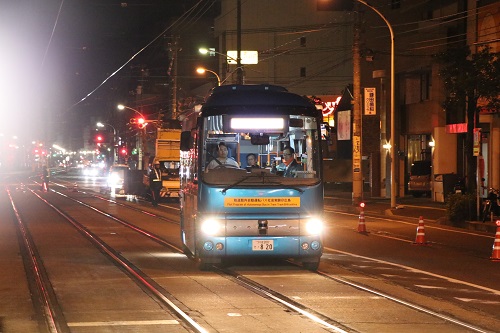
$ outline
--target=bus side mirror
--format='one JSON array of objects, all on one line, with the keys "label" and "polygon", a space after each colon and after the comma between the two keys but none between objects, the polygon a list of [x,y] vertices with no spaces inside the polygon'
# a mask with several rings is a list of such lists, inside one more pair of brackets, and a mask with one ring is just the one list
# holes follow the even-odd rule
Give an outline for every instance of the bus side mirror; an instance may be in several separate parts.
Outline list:
[{"label": "bus side mirror", "polygon": [[191,132],[192,131],[183,131],[182,133],[181,131],[180,146],[180,150],[186,152],[184,151],[189,151],[192,145]]}]

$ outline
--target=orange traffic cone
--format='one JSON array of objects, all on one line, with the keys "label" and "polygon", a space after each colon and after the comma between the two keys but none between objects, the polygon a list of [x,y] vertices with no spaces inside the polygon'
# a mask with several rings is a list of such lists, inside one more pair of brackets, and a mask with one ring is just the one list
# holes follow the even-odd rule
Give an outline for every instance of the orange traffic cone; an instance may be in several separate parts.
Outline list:
[{"label": "orange traffic cone", "polygon": [[412,244],[419,245],[427,245],[427,243],[425,240],[425,230],[423,218],[421,215],[419,218],[419,221],[417,229],[415,242]]},{"label": "orange traffic cone", "polygon": [[359,221],[358,226],[358,232],[361,233],[367,233],[365,222],[364,211],[364,203],[361,203],[359,207],[360,207]]},{"label": "orange traffic cone", "polygon": [[73,192],[78,192],[78,186],[76,182],[73,187]]},{"label": "orange traffic cone", "polygon": [[496,236],[493,245],[492,255],[490,258],[490,260],[495,261],[500,261],[500,220],[496,220],[497,229],[496,232]]}]

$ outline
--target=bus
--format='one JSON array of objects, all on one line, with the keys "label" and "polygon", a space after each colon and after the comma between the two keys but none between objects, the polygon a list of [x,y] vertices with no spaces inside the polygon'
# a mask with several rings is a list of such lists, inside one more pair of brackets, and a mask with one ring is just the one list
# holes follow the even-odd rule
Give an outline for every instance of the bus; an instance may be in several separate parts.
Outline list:
[{"label": "bus", "polygon": [[[180,223],[183,252],[198,259],[202,270],[210,269],[212,265],[222,264],[229,259],[256,257],[289,259],[301,263],[305,269],[317,270],[322,255],[323,203],[322,160],[320,144],[321,136],[321,113],[309,99],[289,92],[283,86],[265,85],[225,85],[214,88],[203,105],[182,116],[180,184]],[[278,170],[282,162],[283,150],[292,147],[297,168],[286,177]],[[209,164],[217,158],[220,145],[227,147],[227,159],[233,159],[236,163],[219,163],[213,168],[208,168]],[[258,161],[258,167],[248,167],[246,156],[253,153]]]}]

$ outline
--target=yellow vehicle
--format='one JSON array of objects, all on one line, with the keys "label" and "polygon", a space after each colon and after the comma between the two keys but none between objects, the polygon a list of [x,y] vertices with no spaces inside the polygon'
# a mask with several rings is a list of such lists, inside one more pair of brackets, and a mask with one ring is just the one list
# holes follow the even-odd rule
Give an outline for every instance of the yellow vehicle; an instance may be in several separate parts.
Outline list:
[{"label": "yellow vehicle", "polygon": [[[159,161],[162,174],[162,189],[160,193],[161,197],[166,198],[178,198],[179,194],[180,184],[179,172],[180,164],[180,139],[181,129],[158,129],[155,147],[155,154],[154,161]],[[149,186],[149,177],[145,175],[144,180],[145,185]]]}]

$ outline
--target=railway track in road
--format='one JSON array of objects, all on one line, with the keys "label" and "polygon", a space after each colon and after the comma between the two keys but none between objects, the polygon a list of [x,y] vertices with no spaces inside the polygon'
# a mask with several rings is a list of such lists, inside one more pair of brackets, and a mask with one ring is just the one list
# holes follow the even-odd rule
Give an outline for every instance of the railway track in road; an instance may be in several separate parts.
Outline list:
[{"label": "railway track in road", "polygon": [[[68,221],[110,258],[118,261],[118,265],[139,283],[157,303],[167,301],[163,306],[172,311],[169,301],[185,313],[174,315],[176,321],[181,321],[184,315],[189,317],[206,332],[226,330],[222,323],[226,322],[239,328],[232,331],[255,331],[244,327],[275,327],[274,332],[284,327],[296,328],[302,327],[309,332],[323,331],[340,332],[362,332],[381,331],[379,327],[416,325],[415,333],[424,328],[426,332],[489,332],[486,330],[414,304],[410,307],[407,301],[395,302],[398,297],[394,295],[369,294],[368,288],[349,284],[334,278],[314,273],[289,265],[284,268],[264,267],[242,274],[233,269],[220,272],[198,272],[194,264],[181,255],[178,243],[169,239],[171,232],[156,232],[158,225],[175,227],[178,223],[160,214],[155,210],[139,207],[131,203],[118,203],[100,196],[83,193],[61,193],[53,192],[41,195],[34,191],[41,200]],[[349,315],[343,312],[362,312],[366,307],[380,309],[376,317],[385,318],[380,320],[368,320]],[[121,243],[140,237],[146,237],[158,245],[138,243],[132,248],[119,247]],[[210,299],[216,304],[224,303],[220,311],[210,306]],[[390,318],[392,313],[405,313],[404,318]],[[346,311],[345,303],[350,304],[360,303]],[[127,228],[139,236],[133,236],[121,228]],[[127,235],[117,242],[115,235]],[[153,259],[139,259],[152,254]],[[178,283],[172,283],[177,279],[182,282],[180,287]],[[346,298],[338,297],[339,290]],[[96,223],[97,215],[103,220]],[[227,305],[225,299],[233,299]],[[73,325],[70,331],[78,331]],[[301,290],[305,284],[308,291]],[[188,323],[184,326],[194,329]],[[252,307],[246,303],[251,300]],[[270,307],[269,302],[276,304]]]},{"label": "railway track in road", "polygon": [[[100,328],[112,326],[119,327],[127,326],[148,327],[143,332],[153,332],[152,327],[154,326],[158,332],[160,327],[174,325],[179,327],[171,330],[177,332],[208,332],[177,306],[162,288],[138,269],[128,260],[108,245],[99,237],[82,224],[32,191],[36,196],[53,209],[101,252],[124,272],[142,289],[141,295],[145,290],[151,299],[155,299],[164,308],[168,309],[168,312],[164,309],[159,312],[164,312],[167,318],[143,320],[127,320],[120,318],[115,320],[87,321],[69,321],[64,312],[71,313],[68,308],[68,303],[62,305],[58,300],[58,292],[54,290],[50,270],[43,264],[44,257],[39,250],[32,234],[29,230],[29,223],[25,223],[16,205],[15,200],[9,193],[12,206],[23,240],[24,256],[30,261],[32,274],[27,274],[34,277],[38,296],[34,298],[35,308],[44,320],[39,326],[42,332],[71,332],[88,327],[96,327],[97,332]],[[148,310],[157,313],[158,309]],[[152,302],[152,308],[156,308],[154,302]],[[155,313],[154,318],[160,314]],[[58,282],[63,285],[63,280]],[[59,295],[60,299],[65,297]]]}]

